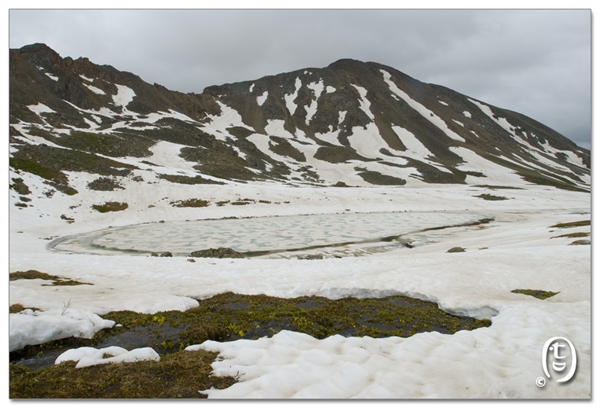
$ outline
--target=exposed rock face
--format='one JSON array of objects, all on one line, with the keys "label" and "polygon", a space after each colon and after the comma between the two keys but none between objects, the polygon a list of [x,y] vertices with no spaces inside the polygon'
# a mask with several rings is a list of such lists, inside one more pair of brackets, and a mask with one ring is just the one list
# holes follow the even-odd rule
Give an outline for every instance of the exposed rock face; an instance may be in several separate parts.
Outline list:
[{"label": "exposed rock face", "polygon": [[273,180],[281,183],[362,186],[378,185],[405,186],[428,183],[488,184],[489,177],[507,186],[519,181],[575,190],[590,190],[590,152],[542,124],[520,114],[491,106],[438,85],[426,84],[382,64],[344,59],[320,69],[310,68],[249,81],[206,88],[202,94],[185,94],[145,83],[137,75],[92,63],[86,58],[63,58],[43,43],[10,50],[10,117],[11,165],[15,170],[31,172],[70,192],[64,171],[82,171],[103,176],[125,177],[136,168],[122,157],[149,158],[156,143],[164,141],[182,145],[179,156],[194,166],[200,176],[210,176],[225,180]]}]

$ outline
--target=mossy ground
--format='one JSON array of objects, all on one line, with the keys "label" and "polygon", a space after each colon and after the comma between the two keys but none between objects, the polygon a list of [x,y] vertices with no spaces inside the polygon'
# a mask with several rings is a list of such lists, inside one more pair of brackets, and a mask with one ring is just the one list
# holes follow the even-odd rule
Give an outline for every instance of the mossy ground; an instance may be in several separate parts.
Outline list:
[{"label": "mossy ground", "polygon": [[160,361],[145,361],[133,363],[108,364],[76,369],[75,362],[67,362],[39,371],[33,371],[25,367],[13,364],[10,365],[10,398],[17,399],[27,398],[38,399],[120,399],[207,398],[199,390],[214,388],[221,389],[232,385],[236,380],[232,377],[215,377],[210,375],[211,365],[217,354],[204,351],[194,352],[184,352],[163,356]]},{"label": "mossy ground", "polygon": [[182,200],[176,201],[172,201],[170,204],[175,207],[182,207],[180,208],[189,207],[197,208],[202,207],[206,207],[210,204],[208,201],[200,199],[193,198],[191,199]]},{"label": "mossy ground", "polygon": [[27,271],[22,271],[14,272],[9,274],[9,280],[12,281],[22,279],[39,279],[53,281],[52,284],[54,286],[69,286],[82,285],[87,284],[58,276],[54,275],[50,275],[46,273],[35,270],[29,270]]},{"label": "mossy ground", "polygon": [[481,198],[485,200],[492,201],[499,201],[508,200],[508,198],[507,197],[491,195],[492,194],[482,194],[478,196],[475,197]]},{"label": "mossy ground", "polygon": [[588,226],[592,225],[590,220],[582,220],[580,221],[571,222],[563,223],[559,223],[551,226],[551,228],[572,228],[577,227]]},{"label": "mossy ground", "polygon": [[101,213],[111,212],[122,211],[128,208],[128,204],[124,202],[117,202],[111,201],[109,202],[105,202],[104,204],[92,205],[92,208],[97,211]]},{"label": "mossy ground", "polygon": [[510,291],[513,293],[518,293],[527,295],[535,297],[542,300],[552,297],[559,293],[560,292],[555,292],[539,290],[525,289],[517,289]]},{"label": "mossy ground", "polygon": [[[19,364],[10,364],[10,398],[156,398],[197,397],[197,390],[221,385],[230,386],[236,379],[210,377],[211,369],[210,364],[216,356],[201,351],[201,355],[183,350],[186,346],[201,343],[207,340],[228,341],[244,338],[251,339],[273,335],[284,329],[302,332],[321,339],[333,335],[383,337],[395,336],[408,337],[420,332],[435,331],[448,334],[490,326],[491,321],[453,316],[439,309],[435,303],[402,296],[363,299],[349,298],[334,300],[315,296],[286,299],[261,295],[245,295],[225,293],[199,302],[199,306],[184,312],[172,311],[150,314],[142,314],[129,311],[115,311],[103,316],[118,323],[113,329],[100,331],[92,340],[67,339],[38,346],[28,346],[17,352],[11,353],[11,361],[15,362],[54,350],[56,354],[70,348],[89,346],[100,348],[115,344],[130,349],[141,347],[152,347],[162,356],[160,362],[131,363],[75,369],[73,364],[64,363],[34,371]],[[207,358],[202,365],[195,360]]]}]

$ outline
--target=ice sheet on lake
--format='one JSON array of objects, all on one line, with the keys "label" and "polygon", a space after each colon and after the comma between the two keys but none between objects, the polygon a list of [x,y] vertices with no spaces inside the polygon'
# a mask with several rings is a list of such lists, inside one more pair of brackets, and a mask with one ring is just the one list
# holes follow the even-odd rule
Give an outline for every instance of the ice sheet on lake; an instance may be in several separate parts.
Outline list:
[{"label": "ice sheet on lake", "polygon": [[108,251],[120,251],[147,254],[153,252],[170,252],[181,255],[188,255],[192,252],[201,249],[225,247],[242,252],[277,252],[276,256],[284,256],[282,252],[301,249],[318,248],[327,253],[339,256],[394,249],[410,240],[420,242],[435,238],[442,230],[424,231],[428,229],[467,224],[483,218],[482,214],[437,212],[328,214],[303,216],[265,217],[140,224],[101,230],[59,240],[51,245],[57,249],[78,252],[104,253]]}]

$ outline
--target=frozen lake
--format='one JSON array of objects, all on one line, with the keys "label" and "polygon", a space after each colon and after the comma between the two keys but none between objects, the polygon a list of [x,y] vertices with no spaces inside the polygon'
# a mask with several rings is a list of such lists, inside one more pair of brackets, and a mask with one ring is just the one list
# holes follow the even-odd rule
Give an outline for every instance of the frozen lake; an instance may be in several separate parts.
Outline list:
[{"label": "frozen lake", "polygon": [[224,219],[149,223],[109,228],[57,239],[50,244],[50,249],[79,253],[112,254],[120,253],[146,255],[153,253],[171,252],[175,256],[189,256],[191,252],[204,249],[225,247],[253,256],[284,258],[315,255],[327,257],[338,256],[357,256],[400,248],[421,245],[451,234],[462,228],[469,228],[481,222],[487,222],[491,219],[483,214],[438,212],[394,212],[390,213],[353,213]]}]

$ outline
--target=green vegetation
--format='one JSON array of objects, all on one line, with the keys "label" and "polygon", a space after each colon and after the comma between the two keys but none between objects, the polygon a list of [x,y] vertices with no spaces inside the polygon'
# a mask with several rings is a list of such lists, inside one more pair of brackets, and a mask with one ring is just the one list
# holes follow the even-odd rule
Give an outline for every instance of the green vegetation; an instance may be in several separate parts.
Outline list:
[{"label": "green vegetation", "polygon": [[387,175],[374,171],[363,171],[357,174],[364,180],[369,183],[375,185],[395,185],[400,186],[406,184],[406,180],[399,178]]},{"label": "green vegetation", "polygon": [[577,240],[572,242],[568,245],[574,246],[572,245],[591,245],[591,241],[589,240]]},{"label": "green vegetation", "polygon": [[535,297],[542,300],[546,299],[555,295],[559,293],[560,292],[552,292],[540,290],[522,289],[516,289],[511,291],[512,293],[516,293],[523,294]]},{"label": "green vegetation", "polygon": [[493,190],[507,189],[518,190],[523,190],[523,188],[519,187],[511,186],[491,185],[476,185],[473,187],[486,188]]},{"label": "green vegetation", "polygon": [[562,235],[551,237],[552,239],[555,238],[584,238],[590,236],[590,233],[588,232],[579,232],[575,233],[565,234]]},{"label": "green vegetation", "polygon": [[575,227],[590,226],[592,221],[588,220],[583,220],[581,221],[572,222],[564,223],[559,223],[551,226],[550,228],[571,228]]},{"label": "green vegetation", "polygon": [[205,200],[192,198],[194,199],[181,200],[175,201],[171,201],[170,204],[175,207],[181,207],[179,208],[190,207],[207,207],[209,204],[209,202]]},{"label": "green vegetation", "polygon": [[587,192],[589,191],[575,185],[574,183],[564,178],[542,170],[534,170],[517,164],[491,154],[487,154],[483,157],[495,163],[516,171],[518,175],[527,181],[535,184],[551,186],[562,189],[573,191]]},{"label": "green vegetation", "polygon": [[273,335],[282,330],[292,330],[323,338],[334,335],[383,337],[394,336],[408,337],[420,332],[435,331],[448,334],[461,330],[471,330],[492,325],[489,320],[453,316],[439,309],[435,303],[402,296],[366,299],[348,298],[334,300],[315,296],[286,299],[262,295],[244,295],[225,293],[199,302],[198,306],[187,311],[170,311],[153,314],[144,314],[127,311],[115,311],[101,317],[117,322],[113,328],[101,331],[90,340],[72,338],[51,342],[38,346],[29,346],[11,354],[11,361],[52,352],[58,353],[70,348],[89,346],[100,348],[119,344],[120,338],[126,338],[130,345],[133,337],[139,342],[131,348],[152,347],[162,356],[160,362],[151,361],[105,365],[76,369],[74,363],[68,362],[35,371],[15,364],[10,365],[10,398],[188,398],[203,397],[196,392],[200,389],[228,387],[237,380],[230,377],[211,377],[211,363],[217,356],[204,351],[190,352],[184,350],[188,345],[199,344],[207,340],[228,341],[242,338],[251,339]]},{"label": "green vegetation", "polygon": [[475,197],[481,198],[485,200],[492,201],[497,201],[508,200],[508,198],[507,197],[491,195],[492,194],[482,194],[478,196]]},{"label": "green vegetation", "polygon": [[65,174],[58,170],[53,169],[45,166],[32,160],[29,160],[16,157],[11,157],[9,161],[10,166],[17,170],[19,170],[34,174],[47,180],[53,181],[59,183],[67,183],[67,178]]},{"label": "green vegetation", "polygon": [[109,212],[122,211],[128,208],[128,204],[126,203],[110,201],[100,205],[92,205],[92,208],[97,211],[103,213]]},{"label": "green vegetation", "polygon": [[59,138],[55,138],[54,143],[77,150],[93,153],[97,153],[113,157],[122,157],[126,156],[141,157],[146,157],[151,155],[149,149],[155,142],[151,139],[134,134],[131,132],[127,134],[118,133],[109,134],[91,133],[79,131],[72,131],[68,134],[64,134]]},{"label": "green vegetation", "polygon": [[48,280],[53,281],[52,286],[71,286],[88,284],[89,283],[84,283],[54,275],[50,275],[46,273],[35,270],[29,270],[24,272],[20,271],[11,273],[9,275],[9,281],[13,281],[23,279],[35,279]]},{"label": "green vegetation", "polygon": [[101,177],[88,183],[87,187],[92,190],[99,191],[113,191],[117,189],[124,189],[124,187],[117,181],[111,178],[107,177]]},{"label": "green vegetation", "polygon": [[29,195],[31,192],[29,188],[24,182],[22,178],[12,178],[13,183],[11,185],[10,183],[10,188],[17,192],[20,195]]},{"label": "green vegetation", "polygon": [[75,362],[65,362],[52,367],[37,371],[10,363],[10,384],[9,395],[11,399],[147,399],[170,398],[206,398],[199,390],[212,388],[223,389],[235,383],[236,379],[232,377],[215,377],[210,374],[212,370],[211,365],[217,354],[201,350],[196,352],[183,352],[162,356],[160,361],[143,361],[134,363],[108,364],[76,369]]},{"label": "green vegetation", "polygon": [[81,171],[101,175],[124,176],[128,175],[135,166],[109,159],[93,154],[81,151],[61,148],[57,148],[45,145],[27,145],[19,146],[19,152],[14,152],[10,162],[11,167],[38,175],[43,178],[57,182],[66,182],[66,175],[61,171]]},{"label": "green vegetation", "polygon": [[194,185],[199,184],[214,184],[223,185],[224,183],[204,178],[198,175],[194,177],[180,175],[162,174],[158,174],[158,177],[174,183]]}]

